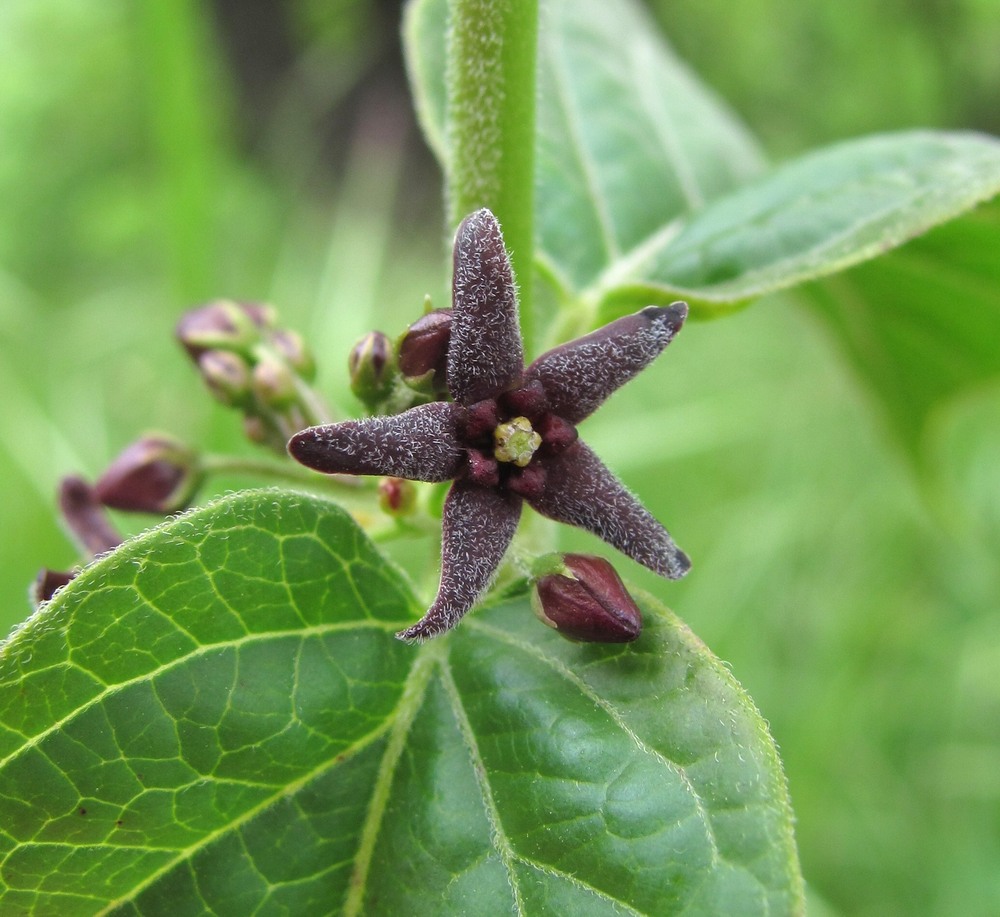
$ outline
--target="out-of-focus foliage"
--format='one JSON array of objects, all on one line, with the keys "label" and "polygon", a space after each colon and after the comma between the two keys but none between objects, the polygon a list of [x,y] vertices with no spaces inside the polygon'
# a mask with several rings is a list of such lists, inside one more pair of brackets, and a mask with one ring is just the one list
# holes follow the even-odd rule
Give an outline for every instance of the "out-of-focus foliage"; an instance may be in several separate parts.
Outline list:
[{"label": "out-of-focus foliage", "polygon": [[[165,33],[121,0],[5,0],[0,11],[0,526],[5,535],[0,584],[7,625],[24,616],[26,584],[40,565],[66,566],[73,555],[52,519],[55,483],[67,471],[96,476],[125,443],[149,427],[239,450],[239,432],[226,413],[207,402],[169,335],[188,297],[219,295],[271,299],[312,341],[320,358],[321,388],[348,404],[344,362],[352,340],[376,324],[395,331],[417,312],[424,291],[440,297],[442,250],[436,183],[395,95],[373,89],[379,50],[393,45],[371,3],[289,3],[288,66],[265,82],[267,105],[248,91],[225,49],[240,46],[195,4],[151,3],[179,39],[172,52],[202,86],[197,136],[166,139],[154,126],[168,105],[149,65]],[[1000,663],[997,386],[984,386],[940,407],[927,432],[928,468],[919,482],[898,451],[868,390],[810,312],[776,299],[726,321],[691,326],[672,355],[666,378],[642,380],[616,398],[615,425],[584,428],[588,440],[671,525],[697,562],[692,577],[670,593],[671,605],[734,669],[772,725],[789,777],[806,880],[836,914],[994,914],[1000,907],[996,865],[1000,860],[1000,695],[995,674]],[[862,132],[921,125],[1000,131],[1000,29],[993,0],[888,4],[749,0],[741,4],[657,3],[666,34],[683,57],[751,123],[775,157]],[[190,209],[181,208],[185,175],[206,190]],[[627,577],[655,585],[632,567]],[[566,543],[593,548],[582,535]]]},{"label": "out-of-focus foliage", "polygon": [[781,157],[852,135],[921,126],[977,129],[1000,135],[1000,107],[996,103],[1000,74],[1000,18],[995,0],[904,0],[875,4],[860,0],[796,3],[785,0],[750,0],[721,9],[693,0],[651,0],[650,5],[678,53],[752,124],[772,155]]}]

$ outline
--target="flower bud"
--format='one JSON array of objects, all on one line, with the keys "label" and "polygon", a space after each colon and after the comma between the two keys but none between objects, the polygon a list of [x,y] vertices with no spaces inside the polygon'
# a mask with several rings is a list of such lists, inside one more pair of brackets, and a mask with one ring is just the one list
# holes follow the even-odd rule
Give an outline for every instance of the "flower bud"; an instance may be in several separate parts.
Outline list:
[{"label": "flower bud", "polygon": [[447,391],[446,371],[451,331],[452,313],[450,309],[439,309],[428,312],[411,325],[401,337],[398,346],[398,358],[399,370],[407,384],[421,391],[440,395]]},{"label": "flower bud", "polygon": [[128,446],[112,463],[93,487],[97,499],[105,506],[126,511],[165,514],[179,511],[187,507],[202,479],[202,475],[196,453],[178,440],[165,436],[145,436]]},{"label": "flower bud", "polygon": [[316,365],[311,351],[305,343],[301,335],[296,332],[285,329],[276,329],[271,335],[271,342],[275,349],[293,370],[308,383],[314,380],[316,372]]},{"label": "flower bud", "polygon": [[252,389],[260,405],[267,408],[282,409],[294,402],[297,396],[296,380],[292,371],[282,360],[272,356],[263,356],[252,369]]},{"label": "flower bud", "polygon": [[388,397],[392,390],[395,372],[395,355],[390,341],[386,335],[379,331],[371,331],[356,343],[350,352],[348,364],[352,392],[368,407],[373,407]]},{"label": "flower bud", "polygon": [[198,357],[198,367],[203,380],[217,400],[228,406],[242,405],[251,398],[251,371],[246,361],[235,353],[223,350],[207,350]]},{"label": "flower bud", "polygon": [[379,480],[378,488],[379,504],[381,509],[389,515],[398,517],[407,515],[413,511],[416,501],[416,489],[411,481],[395,477],[386,477]]},{"label": "flower bud", "polygon": [[122,539],[110,522],[93,488],[82,478],[75,476],[68,476],[60,481],[59,496],[59,506],[60,512],[68,528],[82,550],[88,555],[95,556],[111,550],[121,544]]},{"label": "flower bud", "polygon": [[274,315],[271,307],[255,303],[239,303],[227,300],[218,300],[184,313],[176,327],[176,336],[192,358],[197,361],[206,350],[215,349],[244,351],[259,339],[261,330],[273,325]]},{"label": "flower bud", "polygon": [[578,641],[620,643],[633,641],[640,635],[642,624],[641,613],[612,565],[605,559],[591,555],[565,554],[556,565],[556,571],[544,574],[537,579],[533,596],[533,605],[539,617],[565,637]]}]

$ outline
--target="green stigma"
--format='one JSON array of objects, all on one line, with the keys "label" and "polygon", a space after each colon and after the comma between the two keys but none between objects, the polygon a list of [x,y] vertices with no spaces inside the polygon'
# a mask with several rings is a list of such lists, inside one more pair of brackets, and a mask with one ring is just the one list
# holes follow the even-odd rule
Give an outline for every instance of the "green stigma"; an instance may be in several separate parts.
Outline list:
[{"label": "green stigma", "polygon": [[517,417],[498,425],[494,431],[494,457],[500,462],[510,462],[522,468],[527,466],[542,442],[541,436],[534,431],[529,420],[525,417]]}]

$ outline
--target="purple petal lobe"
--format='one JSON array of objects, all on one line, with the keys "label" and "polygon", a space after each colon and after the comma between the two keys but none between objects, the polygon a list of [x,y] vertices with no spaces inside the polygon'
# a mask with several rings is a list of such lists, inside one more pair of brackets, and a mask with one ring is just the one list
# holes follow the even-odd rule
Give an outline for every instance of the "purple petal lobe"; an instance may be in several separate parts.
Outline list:
[{"label": "purple petal lobe", "polygon": [[540,495],[528,498],[532,507],[549,518],[581,527],[593,533],[623,553],[657,573],[671,579],[679,579],[690,570],[690,559],[677,546],[667,531],[606,467],[583,442],[577,442],[547,462],[545,491]]},{"label": "purple petal lobe", "polygon": [[652,306],[617,320],[585,336],[555,348],[540,356],[526,371],[525,379],[540,381],[547,395],[553,412],[573,423],[578,423],[588,416],[616,390],[630,380],[655,359],[673,339],[687,317],[688,307],[684,302],[679,302],[665,308]]},{"label": "purple petal lobe", "polygon": [[421,620],[396,636],[407,641],[422,641],[450,630],[467,612],[490,584],[513,537],[520,516],[521,500],[514,495],[505,495],[496,490],[483,488],[469,482],[459,481],[452,486],[444,506],[442,540],[442,566],[440,587],[435,601]]},{"label": "purple petal lobe", "polygon": [[292,457],[306,466],[325,473],[386,475],[413,480],[440,482],[454,478],[465,454],[458,444],[456,429],[458,408],[450,403],[436,402],[415,407],[401,414],[312,427],[295,434],[288,443],[288,450]]},{"label": "purple petal lobe", "polygon": [[454,399],[465,406],[496,395],[513,385],[523,373],[523,354],[518,317],[516,291],[511,267],[497,220],[489,210],[483,209],[467,217],[457,229],[454,252],[453,299],[452,327],[447,370],[448,388]]}]

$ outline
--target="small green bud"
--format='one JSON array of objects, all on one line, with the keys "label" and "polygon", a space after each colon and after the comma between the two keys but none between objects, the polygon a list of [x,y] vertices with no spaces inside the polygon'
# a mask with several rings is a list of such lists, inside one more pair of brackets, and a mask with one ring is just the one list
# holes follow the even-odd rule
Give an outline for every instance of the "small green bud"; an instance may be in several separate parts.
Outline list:
[{"label": "small green bud", "polygon": [[220,402],[228,406],[239,406],[247,403],[251,396],[251,370],[246,361],[236,353],[224,350],[207,350],[198,357],[198,366],[201,376],[212,393]]},{"label": "small green bud", "polygon": [[369,408],[374,408],[391,394],[395,375],[395,355],[390,341],[386,335],[379,331],[371,331],[356,343],[350,353],[348,363],[351,388],[356,397]]},{"label": "small green bud", "polygon": [[566,554],[559,558],[542,558],[541,567],[549,569],[536,580],[532,600],[533,607],[541,620],[569,639],[587,642],[629,643],[639,637],[642,626],[641,612],[611,564],[603,558],[588,555]]},{"label": "small green bud", "polygon": [[94,492],[98,500],[105,506],[126,511],[166,514],[186,509],[203,478],[197,454],[183,443],[171,437],[151,434],[134,442],[118,455],[94,486]]}]

